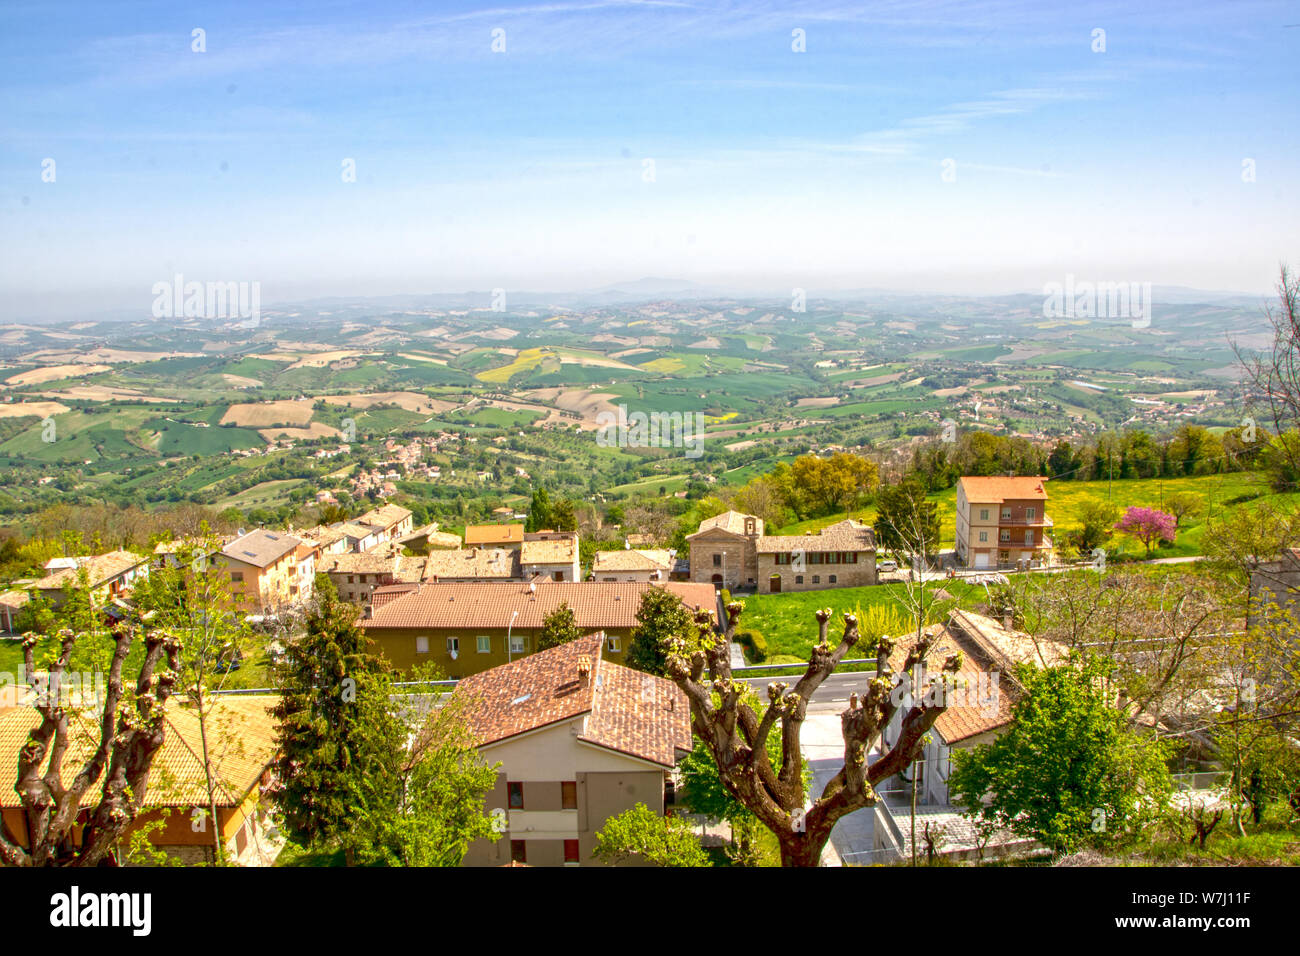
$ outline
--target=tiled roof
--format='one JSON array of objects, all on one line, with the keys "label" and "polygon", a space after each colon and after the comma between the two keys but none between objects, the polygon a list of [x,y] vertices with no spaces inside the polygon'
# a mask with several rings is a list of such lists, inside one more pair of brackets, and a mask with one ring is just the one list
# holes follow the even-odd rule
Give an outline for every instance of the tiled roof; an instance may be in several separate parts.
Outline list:
[{"label": "tiled roof", "polygon": [[773,536],[764,535],[757,538],[755,546],[757,553],[789,552],[798,549],[821,552],[859,551],[875,551],[874,531],[869,527],[850,520],[845,520],[822,529],[817,534]]},{"label": "tiled roof", "polygon": [[415,529],[398,539],[403,544],[425,539],[430,547],[441,548],[460,548],[462,543],[460,536],[438,530],[438,524],[434,522]]},{"label": "tiled roof", "polygon": [[314,542],[322,547],[326,547],[346,537],[344,531],[340,529],[322,525],[296,532],[297,536],[306,541]]},{"label": "tiled roof", "polygon": [[540,628],[546,615],[566,602],[574,612],[576,626],[587,630],[633,628],[642,595],[648,587],[661,586],[681,597],[688,608],[704,608],[716,617],[716,594],[711,584],[672,582],[660,586],[644,582],[560,582],[542,581],[531,590],[527,584],[490,582],[425,584],[380,605],[375,601],[372,618],[362,623],[367,630],[390,628],[508,628],[514,611],[519,612],[513,623],[516,628]]},{"label": "tiled roof", "polygon": [[389,504],[371,510],[353,519],[357,523],[386,530],[393,527],[412,516],[412,512],[404,507],[393,504]]},{"label": "tiled roof", "polygon": [[68,582],[75,583],[78,578],[80,569],[85,568],[91,587],[97,586],[127,572],[145,562],[146,558],[128,551],[119,550],[100,555],[76,558],[77,568],[60,568],[42,578],[34,584],[39,590],[59,590]]},{"label": "tiled roof", "polygon": [[[986,658],[977,644],[944,625],[939,624],[926,627],[926,635],[938,635],[927,656],[926,672],[936,673],[946,658],[960,651],[964,656],[957,676],[965,690],[955,698],[937,719],[933,727],[949,745],[1004,727],[1010,723],[1012,698],[1016,693],[1008,676]],[[916,643],[914,634],[899,640],[890,656],[890,664],[896,674],[900,674],[908,653]],[[981,689],[993,693],[988,677],[981,685],[980,674],[987,675],[995,671],[999,674],[994,700],[979,701]]]},{"label": "tiled roof", "polygon": [[466,527],[464,537],[465,545],[470,546],[475,546],[512,543],[522,543],[524,539],[524,525],[517,524],[483,525],[471,525]]},{"label": "tiled roof", "polygon": [[226,545],[221,554],[234,560],[258,567],[266,567],[274,563],[299,546],[300,542],[298,538],[283,533],[258,530],[249,533]]},{"label": "tiled roof", "polygon": [[688,702],[682,691],[671,681],[611,662],[600,659],[597,651],[596,691],[593,710],[581,739],[600,746],[669,767],[675,765],[678,751],[690,751],[693,745]]},{"label": "tiled roof", "polygon": [[13,609],[21,608],[30,602],[30,593],[24,590],[8,590],[0,594],[0,606],[4,606]]},{"label": "tiled roof", "polygon": [[[227,807],[238,805],[257,782],[275,754],[275,722],[270,710],[276,699],[267,696],[227,697],[212,701],[213,712],[208,720],[208,735],[218,783],[217,805]],[[144,806],[205,806],[207,798],[198,718],[191,707],[182,705],[174,698],[168,703],[166,741],[154,758]],[[40,724],[40,713],[26,705],[0,710],[0,766],[12,773],[30,731]],[[64,785],[70,785],[99,741],[98,715],[93,711],[70,710],[69,746],[63,762]],[[82,796],[81,806],[95,806],[100,800],[104,776]],[[9,786],[0,787],[0,807],[20,807],[19,795]]]},{"label": "tiled roof", "polygon": [[949,625],[959,629],[982,646],[985,652],[1009,672],[1016,662],[1032,662],[1039,666],[1052,667],[1068,658],[1068,647],[1053,640],[1031,637],[1028,633],[1004,628],[994,619],[964,609],[954,609],[949,615]]},{"label": "tiled roof", "polygon": [[[935,727],[947,743],[952,744],[1010,724],[1011,707],[1022,693],[1014,675],[1014,665],[1023,662],[1043,666],[1054,666],[1066,657],[1067,650],[1057,642],[1035,640],[1025,633],[1006,629],[990,618],[955,608],[946,623],[927,627],[927,633],[940,635],[927,656],[927,669],[934,673],[949,655],[962,651],[963,661],[958,676],[964,679],[966,690],[958,694],[936,721]],[[911,636],[899,640],[890,658],[891,667],[899,671],[915,641]],[[981,686],[980,674],[997,676],[996,689],[987,677]],[[986,699],[979,699],[981,689]],[[997,699],[987,699],[994,692]]]},{"label": "tiled roof", "polygon": [[669,550],[650,549],[636,550],[625,549],[595,552],[592,569],[593,573],[668,570],[673,562]]},{"label": "tiled roof", "polygon": [[523,564],[570,564],[576,559],[578,552],[578,544],[576,536],[549,540],[525,540],[522,545],[521,560]]},{"label": "tiled roof", "polygon": [[336,526],[337,530],[347,537],[359,540],[363,540],[376,534],[376,529],[370,526],[364,525],[354,521],[350,521]]},{"label": "tiled roof", "polygon": [[959,482],[965,490],[965,497],[968,502],[997,503],[1006,500],[1037,499],[1047,500],[1048,495],[1045,489],[1046,478],[1040,477],[1016,477],[990,476],[988,477],[962,477]]},{"label": "tiled roof", "polygon": [[431,581],[435,578],[477,578],[503,580],[520,577],[519,554],[515,549],[493,548],[471,548],[465,549],[431,551],[426,560],[423,579]]},{"label": "tiled roof", "polygon": [[[454,693],[467,701],[467,718],[480,747],[567,720],[589,714],[579,740],[667,767],[674,766],[678,752],[692,748],[688,703],[680,690],[669,681],[600,659],[604,635],[596,633],[463,679]],[[584,682],[579,675],[579,660],[585,657],[592,670]]]},{"label": "tiled roof", "polygon": [[399,553],[388,551],[372,551],[370,552],[348,552],[326,555],[323,559],[319,569],[325,573],[342,574],[371,573],[380,574],[385,573],[396,574],[405,564],[422,563],[422,559],[406,559]]},{"label": "tiled roof", "polygon": [[764,520],[735,511],[728,511],[704,520],[700,523],[696,535],[710,530],[719,529],[735,534],[741,535],[745,534],[745,521],[748,517],[755,521],[755,532],[758,536],[764,533]]}]

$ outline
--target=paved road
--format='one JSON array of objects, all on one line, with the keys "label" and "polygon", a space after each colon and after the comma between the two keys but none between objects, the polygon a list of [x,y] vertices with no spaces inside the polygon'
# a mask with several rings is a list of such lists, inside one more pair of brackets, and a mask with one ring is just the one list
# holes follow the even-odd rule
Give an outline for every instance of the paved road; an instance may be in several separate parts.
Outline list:
[{"label": "paved road", "polygon": [[[810,711],[821,711],[837,714],[847,706],[849,694],[856,691],[861,695],[864,691],[866,682],[872,675],[868,673],[832,673],[815,692],[809,706]],[[743,678],[751,685],[762,700],[766,701],[767,687],[770,683],[784,682],[793,687],[802,672],[792,671],[776,676],[748,677]]]}]

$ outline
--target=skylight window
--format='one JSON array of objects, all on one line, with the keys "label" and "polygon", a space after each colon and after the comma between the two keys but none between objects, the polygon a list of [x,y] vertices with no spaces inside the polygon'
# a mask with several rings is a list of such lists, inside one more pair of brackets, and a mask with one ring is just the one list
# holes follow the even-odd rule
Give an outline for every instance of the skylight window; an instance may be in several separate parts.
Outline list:
[{"label": "skylight window", "polygon": [[531,693],[529,693],[521,696],[517,697],[511,701],[511,707],[525,702],[531,698]]}]

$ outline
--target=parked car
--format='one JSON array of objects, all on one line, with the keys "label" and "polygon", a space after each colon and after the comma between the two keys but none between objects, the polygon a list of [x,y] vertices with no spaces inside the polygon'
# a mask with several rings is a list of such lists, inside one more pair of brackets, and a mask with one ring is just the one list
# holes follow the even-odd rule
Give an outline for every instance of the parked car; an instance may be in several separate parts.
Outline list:
[{"label": "parked car", "polygon": [[883,573],[895,572],[899,569],[896,561],[889,559],[878,561],[877,566],[878,572]]}]

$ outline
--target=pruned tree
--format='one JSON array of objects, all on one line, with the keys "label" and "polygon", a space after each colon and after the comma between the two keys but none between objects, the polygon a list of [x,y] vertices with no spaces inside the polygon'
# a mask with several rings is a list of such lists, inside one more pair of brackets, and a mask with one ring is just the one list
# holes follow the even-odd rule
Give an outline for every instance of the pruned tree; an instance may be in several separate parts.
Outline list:
[{"label": "pruned tree", "polygon": [[1244,373],[1245,382],[1255,397],[1264,404],[1279,439],[1278,452],[1285,459],[1291,474],[1300,473],[1300,441],[1285,441],[1286,435],[1300,427],[1300,279],[1285,266],[1281,266],[1277,288],[1279,309],[1267,309],[1266,314],[1273,331],[1273,340],[1268,350],[1258,353],[1244,349],[1235,342],[1231,345]]},{"label": "pruned tree", "polygon": [[[924,737],[947,704],[948,676],[960,667],[960,655],[949,657],[931,684],[931,693],[917,694],[901,715],[901,728],[894,744],[868,767],[867,753],[882,743],[884,732],[905,703],[896,686],[889,660],[894,641],[882,635],[869,638],[877,654],[877,671],[861,695],[854,693],[840,717],[845,748],[844,765],[808,807],[800,742],[809,699],[861,638],[856,616],[845,613],[843,634],[833,649],[828,640],[830,609],[818,610],[819,643],[813,648],[806,671],[791,690],[786,682],[768,684],[769,706],[760,718],[746,699],[750,686],[731,677],[728,648],[744,606],[739,601],[728,604],[725,635],[714,634],[709,613],[697,613],[698,642],[671,639],[667,657],[667,673],[689,699],[693,732],[708,745],[725,788],[777,837],[783,866],[817,866],[835,823],[850,812],[873,805],[878,799],[876,787],[913,762],[921,750]],[[932,638],[925,634],[910,652],[902,672],[907,673],[929,653]],[[779,766],[774,766],[768,754],[767,739],[775,731],[781,738]]]},{"label": "pruned tree", "polygon": [[[13,866],[94,866],[103,861],[134,821],[144,801],[153,760],[166,739],[166,703],[173,694],[180,671],[180,642],[163,630],[151,630],[145,633],[145,654],[132,697],[124,699],[122,669],[135,637],[135,626],[127,625],[113,632],[114,646],[102,707],[98,710],[99,742],[69,783],[63,765],[75,744],[73,722],[87,700],[69,701],[62,685],[78,637],[71,629],[60,632],[60,653],[49,668],[47,685],[36,696],[35,707],[42,717],[20,752],[16,785],[26,825],[26,846],[10,841],[0,828],[0,861]],[[101,797],[79,837],[75,835],[82,796],[103,777]],[[28,633],[23,640],[24,663],[29,673],[35,673],[34,650],[38,637]]]}]

